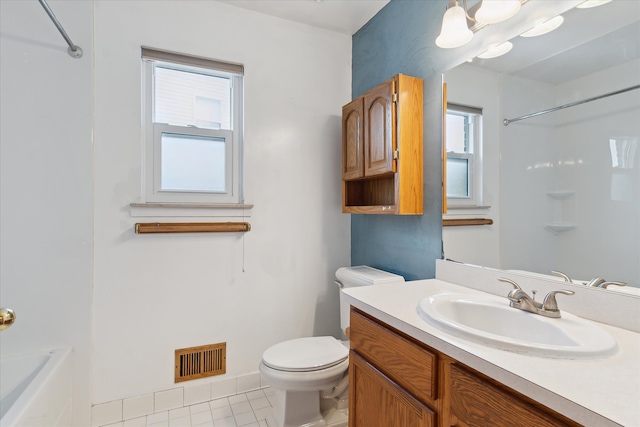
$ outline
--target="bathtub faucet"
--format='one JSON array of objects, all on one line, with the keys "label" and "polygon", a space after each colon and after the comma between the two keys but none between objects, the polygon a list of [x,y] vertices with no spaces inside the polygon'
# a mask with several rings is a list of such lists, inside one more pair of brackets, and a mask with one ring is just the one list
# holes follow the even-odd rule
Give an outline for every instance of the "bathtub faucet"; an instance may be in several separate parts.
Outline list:
[{"label": "bathtub faucet", "polygon": [[11,326],[12,326],[16,319],[16,316],[14,311],[8,308],[0,308],[0,331],[7,329]]}]

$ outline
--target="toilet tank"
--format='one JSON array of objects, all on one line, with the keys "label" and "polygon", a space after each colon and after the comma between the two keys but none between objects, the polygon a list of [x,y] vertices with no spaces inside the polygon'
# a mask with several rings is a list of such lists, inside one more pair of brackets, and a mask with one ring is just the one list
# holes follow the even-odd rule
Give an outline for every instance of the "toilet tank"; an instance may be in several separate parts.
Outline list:
[{"label": "toilet tank", "polygon": [[336,272],[336,283],[341,287],[340,296],[340,312],[341,328],[344,333],[349,325],[350,319],[350,305],[344,301],[344,297],[342,293],[342,288],[347,288],[361,286],[367,286],[384,284],[400,282],[404,282],[404,277],[399,275],[388,272],[367,266],[354,266],[350,267],[341,267]]}]

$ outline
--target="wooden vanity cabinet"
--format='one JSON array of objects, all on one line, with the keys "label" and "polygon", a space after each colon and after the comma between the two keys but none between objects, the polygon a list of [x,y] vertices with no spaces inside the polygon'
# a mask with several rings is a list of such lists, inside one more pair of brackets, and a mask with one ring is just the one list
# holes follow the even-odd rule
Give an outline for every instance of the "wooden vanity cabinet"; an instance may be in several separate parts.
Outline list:
[{"label": "wooden vanity cabinet", "polygon": [[378,426],[382,427],[392,426],[435,427],[436,421],[435,412],[418,400],[356,353],[351,352],[350,358],[350,393],[349,426],[365,426],[369,427]]},{"label": "wooden vanity cabinet", "polygon": [[344,106],[342,110],[342,157],[343,213],[423,214],[423,79],[398,74]]},{"label": "wooden vanity cabinet", "polygon": [[525,427],[572,427],[581,425],[554,412],[540,404],[455,361],[451,362],[444,365],[443,374],[446,382],[449,386],[449,397],[447,401],[449,412],[449,422],[443,425],[456,427],[481,426],[510,427],[514,426]]},{"label": "wooden vanity cabinet", "polygon": [[412,426],[469,427],[473,426],[512,427],[576,427],[580,425],[484,375],[437,351],[368,315],[352,307],[351,313],[350,338],[351,346],[349,376],[349,427],[403,427]]}]

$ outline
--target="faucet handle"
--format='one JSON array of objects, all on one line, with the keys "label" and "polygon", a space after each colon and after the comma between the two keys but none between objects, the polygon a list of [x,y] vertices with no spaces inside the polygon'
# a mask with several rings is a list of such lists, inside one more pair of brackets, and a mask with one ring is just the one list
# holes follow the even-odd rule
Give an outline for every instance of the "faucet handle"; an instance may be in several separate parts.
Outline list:
[{"label": "faucet handle", "polygon": [[576,292],[569,290],[553,290],[548,293],[545,297],[543,301],[543,309],[546,311],[559,311],[556,299],[556,294],[574,295]]},{"label": "faucet handle", "polygon": [[626,286],[627,284],[626,282],[612,281],[607,281],[597,285],[597,287],[607,289],[607,286],[611,285],[618,286]]},{"label": "faucet handle", "polygon": [[560,271],[552,270],[551,272],[552,274],[563,278],[565,282],[572,283],[573,283],[572,279],[566,274]]},{"label": "faucet handle", "polygon": [[499,277],[498,279],[499,281],[511,284],[513,286],[514,290],[522,290],[522,288],[514,281],[510,279],[503,277]]}]

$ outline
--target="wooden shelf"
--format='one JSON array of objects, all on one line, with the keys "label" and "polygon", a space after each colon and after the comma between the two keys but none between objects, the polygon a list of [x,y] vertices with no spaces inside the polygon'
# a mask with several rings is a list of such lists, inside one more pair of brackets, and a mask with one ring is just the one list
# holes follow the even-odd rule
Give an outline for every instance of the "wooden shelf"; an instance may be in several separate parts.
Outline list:
[{"label": "wooden shelf", "polygon": [[443,227],[458,226],[469,226],[488,225],[492,225],[494,220],[487,218],[465,218],[463,219],[443,219],[442,222]]},{"label": "wooden shelf", "polygon": [[135,234],[142,234],[175,233],[200,233],[223,232],[247,232],[251,230],[250,224],[246,222],[225,222],[197,223],[135,223]]}]

